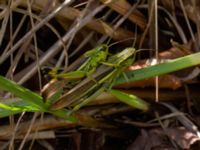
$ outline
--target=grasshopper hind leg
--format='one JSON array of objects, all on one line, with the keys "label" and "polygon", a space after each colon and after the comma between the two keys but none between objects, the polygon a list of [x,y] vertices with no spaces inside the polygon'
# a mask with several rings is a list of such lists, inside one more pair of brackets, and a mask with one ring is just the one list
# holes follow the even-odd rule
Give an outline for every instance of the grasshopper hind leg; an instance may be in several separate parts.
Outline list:
[{"label": "grasshopper hind leg", "polygon": [[98,87],[99,84],[97,80],[94,80],[96,79],[92,77],[92,73],[96,70],[91,70],[90,72],[86,73],[87,78],[88,78],[92,81],[96,83],[94,84],[97,84]]},{"label": "grasshopper hind leg", "polygon": [[98,81],[94,79],[91,75],[86,76],[92,81],[96,83],[94,84],[97,84],[98,87],[100,85]]},{"label": "grasshopper hind leg", "polygon": [[124,78],[126,81],[127,82],[129,82],[129,79],[125,73],[123,72],[122,74]]},{"label": "grasshopper hind leg", "polygon": [[68,113],[72,114],[72,113],[77,111],[81,108],[89,103],[102,93],[102,92],[106,90],[104,89],[106,88],[102,87],[99,89],[91,95],[89,97],[82,99],[80,103],[74,106],[73,109]]}]

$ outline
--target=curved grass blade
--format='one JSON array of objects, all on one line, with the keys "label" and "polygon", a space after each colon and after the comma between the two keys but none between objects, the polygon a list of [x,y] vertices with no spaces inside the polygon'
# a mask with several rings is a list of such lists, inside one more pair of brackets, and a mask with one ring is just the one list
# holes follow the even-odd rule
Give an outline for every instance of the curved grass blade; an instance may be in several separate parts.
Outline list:
[{"label": "curved grass blade", "polygon": [[[29,103],[25,101],[21,100],[20,101],[14,102],[10,104],[8,104],[0,103],[0,118],[7,117],[11,115],[13,115],[24,112],[40,112],[42,111],[38,108],[34,107]],[[69,111],[64,109],[59,109],[61,110],[51,111],[47,112],[50,113],[56,116],[72,122],[73,122],[77,121],[77,118],[73,116],[69,116]]]},{"label": "curved grass blade", "polygon": [[0,77],[0,89],[10,92],[23,100],[28,102],[35,107],[40,109],[42,111],[46,111],[46,107],[44,103],[43,102],[43,98],[38,94],[31,91],[30,90],[23,87],[10,80],[7,79],[1,76]]},{"label": "curved grass blade", "polygon": [[60,96],[62,95],[63,89],[61,89],[59,90],[51,95],[52,96],[48,97],[45,103],[47,107],[48,108],[59,99]]},{"label": "curved grass blade", "polygon": [[149,109],[149,104],[138,97],[134,95],[126,93],[116,90],[110,89],[112,90],[109,90],[107,91],[119,100],[124,103],[129,105],[130,106],[134,108],[140,109],[146,111]]},{"label": "curved grass blade", "polygon": [[27,112],[38,112],[41,110],[39,109],[35,107],[34,107],[25,101],[21,101],[23,100],[16,102],[14,102],[11,104],[0,103],[0,118],[7,117],[11,115],[12,115],[24,112],[26,111]]},{"label": "curved grass blade", "polygon": [[145,68],[137,70],[126,72],[126,76],[127,76],[129,80],[127,81],[126,80],[123,76],[121,76],[116,80],[115,85],[120,84],[122,84],[126,82],[130,82],[146,79],[148,78],[157,76],[172,72],[176,71],[190,67],[200,64],[200,52],[193,54],[183,57],[171,60],[170,61]]},{"label": "curved grass blade", "polygon": [[[4,103],[0,103],[0,118],[5,117],[19,113],[26,111],[27,112],[47,112],[59,117],[60,117],[73,122],[77,120],[75,117],[67,115],[70,113],[67,110],[63,109],[58,110],[54,111],[50,111],[47,109],[48,105],[43,102],[43,98],[39,95],[17,84],[16,83],[1,76],[0,77],[0,89],[10,92],[20,98],[21,98],[21,100],[14,102],[12,102],[8,104]],[[60,94],[59,92],[50,99],[49,98],[50,103],[58,98]]]},{"label": "curved grass blade", "polygon": [[48,112],[52,114],[55,116],[58,116],[56,117],[62,118],[69,121],[73,122],[77,122],[78,120],[76,117],[71,115],[70,111],[69,111],[65,109],[59,109],[57,110],[53,110]]}]

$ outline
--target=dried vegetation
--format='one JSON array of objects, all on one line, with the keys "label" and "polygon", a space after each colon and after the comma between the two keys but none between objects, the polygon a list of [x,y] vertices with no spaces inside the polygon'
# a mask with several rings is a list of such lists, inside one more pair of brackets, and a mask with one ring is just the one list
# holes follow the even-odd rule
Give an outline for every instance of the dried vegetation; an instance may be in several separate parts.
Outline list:
[{"label": "dried vegetation", "polygon": [[[34,91],[40,93],[48,81],[42,73],[40,69],[44,66],[59,67],[68,67],[86,51],[93,48],[102,43],[112,42],[121,42],[111,47],[111,51],[117,52],[133,44],[138,49],[151,49],[148,51],[143,51],[137,55],[136,62],[127,69],[132,70],[139,69],[153,64],[153,60],[156,58],[161,62],[180,57],[199,51],[200,35],[200,2],[197,0],[158,0],[140,0],[136,1],[126,0],[101,0],[97,1],[93,0],[67,0],[63,1],[59,0],[0,0],[0,11],[1,24],[0,39],[0,64],[1,75],[13,80],[22,85]],[[194,67],[162,76],[157,79],[153,78],[117,86],[117,88],[129,93],[132,93],[145,100],[152,103],[153,109],[148,112],[142,112],[131,108],[121,103],[105,92],[100,96],[87,107],[85,107],[78,111],[79,121],[74,123],[57,118],[45,114],[32,114],[28,113],[8,118],[1,119],[0,134],[0,148],[3,149],[61,149],[97,149],[112,149],[147,150],[154,149],[158,150],[169,149],[200,149],[199,144],[199,132],[193,127],[200,126],[199,117],[200,110],[199,107],[199,66]],[[0,91],[1,97],[13,96]],[[163,105],[157,105],[154,100],[159,100],[159,102],[167,102]],[[61,85],[57,84],[49,91],[51,92]]]}]

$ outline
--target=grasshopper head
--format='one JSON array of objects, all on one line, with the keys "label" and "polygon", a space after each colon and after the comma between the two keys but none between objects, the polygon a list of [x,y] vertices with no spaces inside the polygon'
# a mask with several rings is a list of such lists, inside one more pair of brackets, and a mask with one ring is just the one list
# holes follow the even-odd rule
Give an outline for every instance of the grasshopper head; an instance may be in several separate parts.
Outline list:
[{"label": "grasshopper head", "polygon": [[100,44],[102,45],[97,46],[97,51],[104,51],[108,50],[108,45],[104,44]]},{"label": "grasshopper head", "polygon": [[125,49],[121,52],[121,56],[124,56],[125,60],[126,59],[134,55],[136,51],[136,50],[137,49],[130,47]]},{"label": "grasshopper head", "polygon": [[122,63],[135,54],[135,50],[136,52],[135,48],[130,47],[128,48],[127,48],[116,54],[110,57],[108,61],[114,63],[114,64],[118,64],[118,65]]},{"label": "grasshopper head", "polygon": [[91,50],[87,51],[84,55],[85,57],[89,57],[94,55],[101,51],[108,51],[108,46],[106,44],[102,44],[98,46]]}]

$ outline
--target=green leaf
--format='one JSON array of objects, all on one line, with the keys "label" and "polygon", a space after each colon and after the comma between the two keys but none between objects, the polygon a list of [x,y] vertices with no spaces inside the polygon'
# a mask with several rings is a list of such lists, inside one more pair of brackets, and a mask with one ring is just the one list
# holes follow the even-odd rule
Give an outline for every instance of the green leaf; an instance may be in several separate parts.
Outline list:
[{"label": "green leaf", "polygon": [[[63,109],[52,111],[47,109],[47,105],[43,102],[43,98],[39,95],[17,84],[16,83],[1,76],[0,77],[0,88],[6,91],[10,92],[20,98],[21,98],[21,100],[14,102],[12,102],[8,104],[4,103],[0,103],[0,118],[2,117],[6,117],[12,115],[26,111],[29,112],[48,112],[54,115],[65,119],[73,122],[77,120],[75,117],[67,115],[70,113],[67,110]],[[49,104],[56,100],[60,96],[61,92],[60,90],[59,92],[55,93],[48,101]]]},{"label": "green leaf", "polygon": [[167,62],[152,66],[145,68],[132,71],[126,72],[126,76],[127,76],[129,80],[127,81],[126,80],[122,75],[116,80],[115,85],[120,84],[126,83],[126,82],[130,82],[147,79],[148,78],[157,76],[172,72],[176,71],[190,67],[200,64],[200,52],[193,54],[183,57],[171,60]]},{"label": "green leaf", "polygon": [[60,118],[62,118],[69,121],[73,122],[77,122],[78,121],[77,118],[72,115],[69,115],[70,113],[71,112],[65,109],[61,109],[57,110],[53,110],[48,112]]},{"label": "green leaf", "polygon": [[49,108],[52,104],[56,102],[61,95],[63,90],[61,89],[59,90],[49,97],[47,98],[46,103],[47,107]]},{"label": "green leaf", "polygon": [[18,114],[16,113],[21,113],[26,111],[27,112],[38,112],[41,110],[39,109],[35,107],[34,107],[28,103],[24,101],[21,100],[21,101],[14,102],[10,104],[0,103],[0,118],[7,117],[11,115]]},{"label": "green leaf", "polygon": [[24,111],[17,110],[13,111],[5,109],[0,109],[0,118],[8,117],[8,116],[17,114],[22,112]]},{"label": "green leaf", "polygon": [[119,100],[124,103],[129,105],[130,106],[134,108],[140,109],[145,111],[149,109],[149,107],[148,103],[139,98],[138,97],[131,94],[129,94],[116,90],[110,89],[112,90],[107,91],[114,96]]},{"label": "green leaf", "polygon": [[44,111],[46,110],[46,107],[44,103],[43,102],[43,98],[38,94],[31,91],[30,90],[23,87],[10,80],[7,79],[1,76],[0,77],[0,89],[10,92],[20,98],[31,103],[35,107],[39,108]]}]

